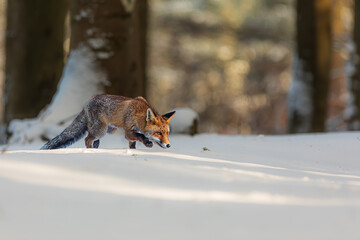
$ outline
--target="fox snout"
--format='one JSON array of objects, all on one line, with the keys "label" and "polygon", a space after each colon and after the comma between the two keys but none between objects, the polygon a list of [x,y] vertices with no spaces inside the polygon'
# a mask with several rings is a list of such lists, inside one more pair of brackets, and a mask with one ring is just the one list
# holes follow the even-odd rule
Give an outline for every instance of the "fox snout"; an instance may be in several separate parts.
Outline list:
[{"label": "fox snout", "polygon": [[170,144],[166,144],[161,141],[155,141],[160,147],[165,148],[169,148],[172,146]]},{"label": "fox snout", "polygon": [[161,147],[166,148],[170,148],[172,146],[170,144],[166,144],[162,143],[164,145]]}]

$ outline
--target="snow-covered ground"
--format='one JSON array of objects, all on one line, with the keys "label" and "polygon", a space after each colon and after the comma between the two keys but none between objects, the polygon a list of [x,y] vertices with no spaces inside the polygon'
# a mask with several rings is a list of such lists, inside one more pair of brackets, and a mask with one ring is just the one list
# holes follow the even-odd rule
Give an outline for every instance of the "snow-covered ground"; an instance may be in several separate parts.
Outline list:
[{"label": "snow-covered ground", "polygon": [[156,239],[277,239],[308,239],[360,239],[360,132],[318,135],[266,136],[227,136],[204,134],[193,137],[176,135],[170,137],[172,148],[164,150],[157,146],[149,150],[138,144],[139,150],[126,150],[127,142],[118,134],[105,137],[100,145],[101,149],[85,149],[83,139],[68,149],[40,151],[42,142],[24,146],[18,145],[8,146],[0,156],[0,240],[28,239],[41,240],[88,239]]}]

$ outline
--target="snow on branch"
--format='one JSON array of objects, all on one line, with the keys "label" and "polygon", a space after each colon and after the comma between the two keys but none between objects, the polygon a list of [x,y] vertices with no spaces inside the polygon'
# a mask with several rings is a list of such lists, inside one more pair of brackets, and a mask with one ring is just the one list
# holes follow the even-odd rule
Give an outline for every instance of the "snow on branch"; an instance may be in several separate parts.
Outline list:
[{"label": "snow on branch", "polygon": [[133,10],[135,6],[136,0],[120,0],[121,3],[127,13],[131,13]]}]

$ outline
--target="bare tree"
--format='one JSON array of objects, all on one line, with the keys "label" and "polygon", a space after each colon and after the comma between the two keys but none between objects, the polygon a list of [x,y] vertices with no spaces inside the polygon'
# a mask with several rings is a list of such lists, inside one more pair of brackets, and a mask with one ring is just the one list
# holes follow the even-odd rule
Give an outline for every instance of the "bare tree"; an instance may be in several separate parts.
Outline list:
[{"label": "bare tree", "polygon": [[354,10],[353,43],[354,52],[352,52],[353,56],[353,70],[350,74],[349,79],[349,93],[350,97],[347,110],[347,114],[348,128],[350,130],[360,130],[360,1],[354,1]]},{"label": "bare tree", "polygon": [[293,80],[289,95],[289,132],[293,133],[304,132],[322,132],[326,130],[325,124],[327,116],[327,108],[328,92],[330,79],[331,57],[331,0],[297,0],[296,5],[297,16],[296,27],[296,40],[297,46],[294,60],[293,73]]},{"label": "bare tree", "polygon": [[8,0],[7,13],[6,54],[5,103],[5,124],[15,118],[28,118],[35,117],[44,106],[49,103],[55,91],[62,72],[64,59],[64,51],[63,46],[65,17],[67,9],[67,1],[63,0],[59,1],[55,0]]}]

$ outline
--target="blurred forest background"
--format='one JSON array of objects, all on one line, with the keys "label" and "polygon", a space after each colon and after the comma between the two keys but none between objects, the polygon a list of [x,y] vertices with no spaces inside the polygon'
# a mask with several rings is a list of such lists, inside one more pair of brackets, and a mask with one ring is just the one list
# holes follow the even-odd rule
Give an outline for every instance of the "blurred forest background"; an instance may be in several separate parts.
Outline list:
[{"label": "blurred forest background", "polygon": [[[153,0],[147,1],[136,1],[135,7],[142,2],[146,2],[147,6],[139,9],[140,18],[132,20],[141,29],[146,27],[146,36],[140,33],[138,39],[146,40],[146,51],[140,51],[140,65],[146,73],[141,73],[144,83],[135,85],[142,91],[133,92],[127,95],[145,95],[151,104],[162,113],[176,107],[189,107],[195,110],[200,116],[199,132],[215,132],[225,134],[283,134],[289,132],[308,132],[337,131],[350,129],[358,130],[360,126],[349,127],[349,120],[356,112],[348,102],[354,101],[349,82],[354,72],[354,64],[358,61],[354,55],[354,0],[200,0]],[[308,105],[316,114],[322,112],[325,116],[324,126],[307,127],[297,128],[299,122],[306,120],[290,106],[289,91],[293,85],[293,99],[305,94],[304,83],[292,85],[292,81],[301,81],[301,78],[307,81],[317,82],[313,90],[308,88],[309,95],[321,98],[319,108],[310,106],[317,104],[307,101],[299,101],[295,105]],[[63,46],[64,56],[60,55],[65,63],[71,49],[71,44],[76,45],[70,38],[70,24],[87,17],[86,13],[80,11],[79,15],[71,15],[84,1],[74,0],[79,6],[70,7],[70,17],[65,11]],[[14,91],[4,88],[5,64],[6,0],[0,0],[1,63],[0,83],[6,94],[14,95]],[[307,80],[307,75],[298,71],[299,64],[304,67],[306,58],[321,59],[310,66],[310,71],[321,70]],[[25,116],[16,115],[16,118],[35,117],[44,105],[43,102],[36,111]],[[328,71],[328,81],[322,82],[316,80],[327,74]],[[5,104],[10,104],[7,96],[1,105],[3,113]],[[3,121],[8,122],[15,117],[6,117],[6,111]],[[60,77],[56,75],[51,81],[57,83]],[[51,97],[54,93],[55,89],[46,91]],[[311,47],[312,41],[315,42],[314,56]],[[118,66],[122,65],[125,54],[118,62]],[[325,93],[315,90],[319,87],[325,89]],[[132,76],[128,75],[126,81],[132,81]],[[47,97],[45,102],[49,103],[52,98]],[[123,20],[130,14],[123,14]],[[127,47],[138,48],[136,44]],[[106,92],[117,93],[116,91],[106,90]],[[108,1],[98,1],[98,5]],[[14,2],[22,2],[19,0],[8,0]],[[290,120],[295,122],[291,127]],[[10,12],[15,15],[22,13]]]}]

